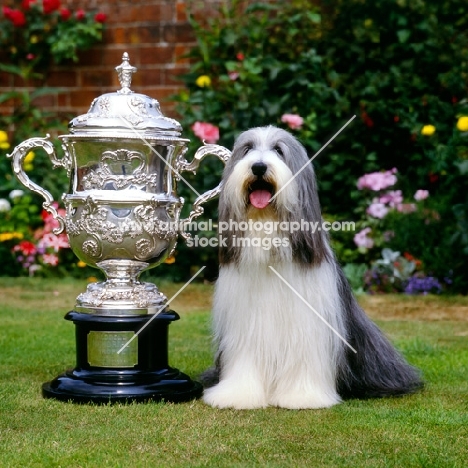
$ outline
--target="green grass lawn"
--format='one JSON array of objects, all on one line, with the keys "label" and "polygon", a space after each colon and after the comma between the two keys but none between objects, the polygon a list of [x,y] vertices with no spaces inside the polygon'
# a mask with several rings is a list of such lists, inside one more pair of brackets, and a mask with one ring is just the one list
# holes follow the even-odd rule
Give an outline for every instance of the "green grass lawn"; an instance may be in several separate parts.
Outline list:
[{"label": "green grass lawn", "polygon": [[[0,467],[189,467],[193,466],[344,467],[467,467],[468,461],[468,298],[438,298],[378,297],[378,303],[369,303],[372,316],[410,361],[422,370],[427,384],[424,392],[408,397],[366,401],[352,400],[327,410],[306,410],[296,411],[272,408],[250,411],[216,410],[198,401],[179,404],[158,403],[102,406],[80,405],[42,399],[40,385],[75,364],[74,326],[62,317],[73,306],[76,295],[84,289],[84,281],[1,278],[0,286]],[[194,377],[211,364],[209,313],[211,286],[190,285],[173,305],[183,318],[170,326],[170,364]],[[177,289],[177,285],[166,284],[160,288],[170,297]],[[426,310],[432,313],[430,320],[424,320]],[[393,312],[400,310],[408,310],[407,316]],[[411,304],[419,304],[417,312]],[[434,318],[434,310],[442,313]]]}]

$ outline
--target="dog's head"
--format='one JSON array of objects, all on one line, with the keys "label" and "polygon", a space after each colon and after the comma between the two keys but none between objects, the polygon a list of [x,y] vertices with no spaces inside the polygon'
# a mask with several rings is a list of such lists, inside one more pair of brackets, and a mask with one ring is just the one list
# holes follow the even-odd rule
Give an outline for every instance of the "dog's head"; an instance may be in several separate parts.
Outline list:
[{"label": "dog's head", "polygon": [[[275,127],[270,126],[251,129],[241,134],[235,142],[232,154],[223,174],[223,188],[220,195],[219,210],[220,221],[271,220],[280,222],[284,221],[288,222],[304,220],[310,222],[322,222],[314,171],[304,148],[295,137],[286,131]],[[312,263],[324,256],[325,248],[323,233],[310,234],[312,233],[295,232],[289,234],[293,251],[293,257],[307,263]],[[220,260],[224,260],[222,251]]]},{"label": "dog's head", "polygon": [[[280,219],[284,219],[287,212],[292,212],[298,201],[297,181],[295,175],[307,161],[307,156],[304,149],[294,137],[286,131],[273,127],[253,128],[241,134],[236,141],[233,149],[232,156],[225,169],[223,195],[229,199],[225,204],[236,218],[245,219],[246,215],[265,217],[266,212],[273,218],[276,214]],[[313,176],[312,183],[316,184]],[[259,212],[265,209],[265,213]]]}]

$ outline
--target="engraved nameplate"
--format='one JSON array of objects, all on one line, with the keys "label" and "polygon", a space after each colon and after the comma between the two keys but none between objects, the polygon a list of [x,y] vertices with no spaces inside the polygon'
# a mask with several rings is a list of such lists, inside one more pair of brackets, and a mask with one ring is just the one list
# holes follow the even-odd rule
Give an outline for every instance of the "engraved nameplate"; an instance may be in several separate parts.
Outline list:
[{"label": "engraved nameplate", "polygon": [[132,339],[135,333],[131,331],[116,331],[112,332],[102,331],[90,331],[88,335],[88,362],[90,366],[100,367],[123,368],[132,368],[138,364],[138,339],[134,339],[128,346],[119,353],[118,352],[128,341]]}]

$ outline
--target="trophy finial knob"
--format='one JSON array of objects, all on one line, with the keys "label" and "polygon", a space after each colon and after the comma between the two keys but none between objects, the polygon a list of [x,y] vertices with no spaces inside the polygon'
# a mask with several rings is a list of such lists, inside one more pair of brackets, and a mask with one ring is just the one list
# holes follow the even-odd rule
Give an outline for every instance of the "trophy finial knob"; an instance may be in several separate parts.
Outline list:
[{"label": "trophy finial knob", "polygon": [[129,56],[127,52],[124,52],[122,59],[122,63],[115,68],[118,74],[120,84],[122,88],[116,92],[126,94],[134,93],[130,88],[132,78],[132,74],[136,72],[137,68],[130,65],[129,60]]}]

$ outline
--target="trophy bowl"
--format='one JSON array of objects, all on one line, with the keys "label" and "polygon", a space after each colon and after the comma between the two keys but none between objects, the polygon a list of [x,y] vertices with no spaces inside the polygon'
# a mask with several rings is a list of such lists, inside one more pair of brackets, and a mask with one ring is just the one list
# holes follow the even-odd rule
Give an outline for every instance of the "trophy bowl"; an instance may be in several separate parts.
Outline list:
[{"label": "trophy bowl", "polygon": [[[73,119],[69,125],[70,134],[59,136],[64,155],[59,159],[48,134],[45,138],[31,138],[18,145],[11,154],[13,170],[21,184],[44,197],[43,207],[60,223],[55,234],[65,231],[74,254],[86,264],[101,269],[107,280],[89,284],[86,291],[77,297],[74,309],[64,317],[77,325],[77,367],[43,387],[43,396],[78,401],[93,401],[159,399],[179,401],[199,396],[202,387],[183,374],[174,373],[167,363],[167,325],[180,317],[167,307],[167,299],[154,284],[138,281],[141,273],[160,264],[174,252],[179,234],[185,238],[184,226],[204,212],[201,204],[217,196],[221,189],[220,185],[197,198],[187,219],[179,219],[184,200],[176,194],[182,171],[195,172],[204,157],[212,153],[225,163],[230,156],[230,151],[218,145],[203,145],[190,163],[184,158],[189,140],[181,138],[182,127],[176,120],[163,116],[157,100],[130,90],[132,74],[136,71],[125,52],[121,66],[116,67],[121,87],[117,92],[104,94],[93,101],[88,112]],[[69,191],[62,196],[66,214],[62,218],[54,207],[52,195],[29,178],[23,167],[24,158],[31,149],[42,148],[48,155],[54,168],[63,167],[69,176]],[[186,390],[174,389],[174,381],[180,381]],[[163,381],[171,381],[167,390]]]}]

